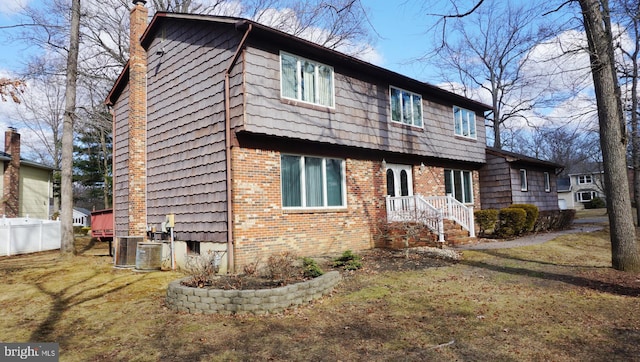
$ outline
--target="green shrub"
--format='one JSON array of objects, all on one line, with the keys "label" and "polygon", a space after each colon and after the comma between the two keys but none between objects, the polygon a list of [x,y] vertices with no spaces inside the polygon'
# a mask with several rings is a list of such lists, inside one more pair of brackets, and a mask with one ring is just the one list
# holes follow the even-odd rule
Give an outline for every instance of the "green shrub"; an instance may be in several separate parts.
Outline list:
[{"label": "green shrub", "polygon": [[495,209],[487,209],[483,210],[478,210],[474,212],[475,221],[479,228],[480,234],[485,234],[489,230],[495,230],[498,219],[499,210]]},{"label": "green shrub", "polygon": [[513,204],[508,208],[519,208],[525,210],[526,214],[526,219],[525,224],[522,231],[525,232],[530,232],[534,230],[534,227],[539,215],[539,210],[535,205],[531,204]]},{"label": "green shrub", "polygon": [[345,270],[356,270],[362,267],[361,256],[357,255],[358,254],[353,254],[351,250],[346,250],[342,255],[334,260],[334,267],[341,267]]},{"label": "green shrub", "polygon": [[499,211],[499,223],[498,227],[496,231],[496,235],[503,238],[512,237],[519,234],[523,229],[526,223],[526,211],[521,208],[504,208]]},{"label": "green shrub", "polygon": [[586,209],[595,209],[607,207],[605,202],[602,198],[596,197],[584,204]]},{"label": "green shrub", "polygon": [[318,277],[324,274],[324,273],[320,267],[319,267],[314,259],[306,257],[302,258],[303,264],[303,273],[305,277],[312,278]]}]

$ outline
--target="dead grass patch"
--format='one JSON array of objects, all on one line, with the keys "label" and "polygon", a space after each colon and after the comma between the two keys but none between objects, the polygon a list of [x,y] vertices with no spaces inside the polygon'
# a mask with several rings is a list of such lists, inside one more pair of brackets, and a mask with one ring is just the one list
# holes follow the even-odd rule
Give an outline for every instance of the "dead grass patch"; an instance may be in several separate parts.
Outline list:
[{"label": "dead grass patch", "polygon": [[363,254],[363,269],[348,273],[332,295],[295,310],[273,316],[206,316],[175,313],[162,306],[167,284],[183,275],[173,272],[140,273],[113,268],[105,244],[97,243],[73,259],[62,259],[54,252],[0,259],[0,340],[10,342],[59,342],[61,347],[61,361],[227,361],[260,360],[290,361],[325,360],[494,360],[498,361],[531,360],[573,361],[578,360],[635,360],[640,353],[640,281],[639,276],[611,270],[607,232],[563,236],[547,243],[523,248],[464,252],[464,260],[454,263],[413,254],[407,261],[382,251]]}]

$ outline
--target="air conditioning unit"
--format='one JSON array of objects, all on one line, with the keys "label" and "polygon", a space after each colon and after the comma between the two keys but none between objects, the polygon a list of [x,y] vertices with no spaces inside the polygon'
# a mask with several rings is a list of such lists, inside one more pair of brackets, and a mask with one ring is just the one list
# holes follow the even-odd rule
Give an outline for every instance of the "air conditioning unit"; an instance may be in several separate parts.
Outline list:
[{"label": "air conditioning unit", "polygon": [[137,245],[139,242],[143,242],[144,238],[140,236],[132,237],[134,236],[125,236],[121,237],[117,237],[116,240],[114,262],[115,267],[127,268],[131,268],[135,267],[136,263]]}]

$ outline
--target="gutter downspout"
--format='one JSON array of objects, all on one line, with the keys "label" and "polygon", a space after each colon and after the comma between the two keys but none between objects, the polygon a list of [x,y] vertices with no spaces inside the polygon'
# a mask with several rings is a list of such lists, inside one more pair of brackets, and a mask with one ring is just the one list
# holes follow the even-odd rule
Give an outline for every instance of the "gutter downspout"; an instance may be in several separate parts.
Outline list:
[{"label": "gutter downspout", "polygon": [[231,273],[235,272],[235,259],[234,250],[233,227],[232,191],[231,163],[231,136],[230,113],[230,73],[236,63],[245,44],[247,38],[253,27],[250,22],[225,73],[224,86],[225,118],[225,130],[226,174],[227,206],[227,272]]}]

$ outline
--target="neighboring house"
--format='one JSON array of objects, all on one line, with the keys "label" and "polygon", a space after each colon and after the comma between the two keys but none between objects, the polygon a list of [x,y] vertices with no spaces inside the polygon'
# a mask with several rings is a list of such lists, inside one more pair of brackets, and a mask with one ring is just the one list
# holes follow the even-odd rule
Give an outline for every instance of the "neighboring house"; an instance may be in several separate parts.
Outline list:
[{"label": "neighboring house", "polygon": [[0,167],[3,176],[0,180],[0,189],[2,193],[2,201],[0,205],[0,214],[10,218],[21,217],[27,217],[37,219],[49,219],[49,203],[52,196],[52,174],[54,169],[48,166],[20,158],[20,134],[13,128],[9,128],[5,133],[5,151],[0,153]]},{"label": "neighboring house", "polygon": [[[568,209],[573,209],[580,210],[585,208],[585,204],[596,198],[600,198],[605,199],[604,190],[604,175],[603,171],[598,171],[598,168],[593,165],[577,172],[569,174],[568,176],[561,179],[564,185],[568,184],[568,187],[565,186],[559,194],[560,202]],[[634,190],[631,186],[630,190]]]},{"label": "neighboring house", "polygon": [[486,151],[486,164],[480,169],[479,176],[481,203],[482,209],[499,209],[507,207],[513,204],[534,204],[540,211],[559,210],[558,193],[556,183],[557,174],[562,170],[563,166],[558,164],[533,158],[499,149],[488,147]]},{"label": "neighboring house", "polygon": [[139,0],[131,14],[132,33],[131,58],[106,100],[112,108],[114,124],[114,236],[144,236],[152,226],[158,230],[169,214],[174,215],[175,252],[179,265],[188,253],[226,253],[221,270],[241,270],[242,266],[285,251],[308,255],[372,248],[379,223],[409,215],[406,208],[417,208],[431,215],[448,204],[449,210],[480,206],[478,171],[485,163],[485,132],[483,115],[490,107],[246,19],[188,14],[156,13],[147,27],[147,10]]},{"label": "neighboring house", "polygon": [[78,226],[87,227],[91,225],[91,211],[88,210],[83,208],[75,207],[73,209],[73,226]]}]

